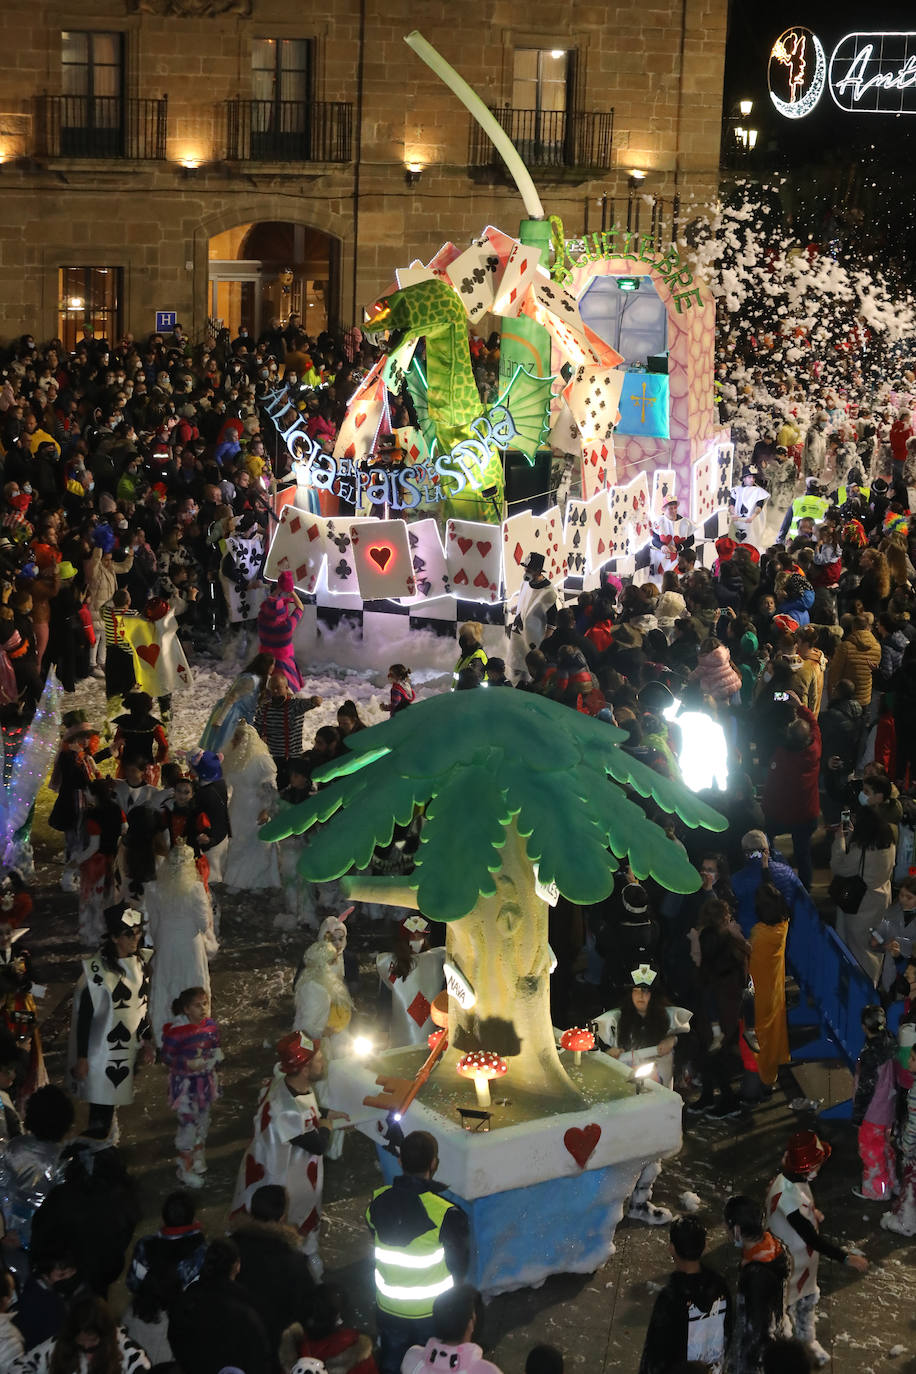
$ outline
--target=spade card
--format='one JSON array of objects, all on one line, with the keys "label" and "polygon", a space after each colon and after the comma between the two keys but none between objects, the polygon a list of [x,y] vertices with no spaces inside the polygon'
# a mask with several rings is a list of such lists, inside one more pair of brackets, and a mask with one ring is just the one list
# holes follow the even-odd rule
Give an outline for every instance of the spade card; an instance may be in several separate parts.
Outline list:
[{"label": "spade card", "polygon": [[566,503],[564,527],[564,545],[569,576],[582,577],[589,571],[590,565],[588,555],[588,509],[586,501],[570,498]]},{"label": "spade card", "polygon": [[717,472],[716,477],[717,487],[715,499],[716,508],[722,508],[727,507],[730,497],[730,492],[733,482],[733,471],[734,445],[729,443],[717,445]]},{"label": "spade card", "polygon": [[513,247],[497,287],[495,299],[492,306],[493,313],[508,317],[518,317],[528,289],[539,277],[539,254],[537,249],[519,243]]},{"label": "spade card", "polygon": [[[333,517],[327,520],[326,543],[327,560],[326,581],[328,591],[335,594],[359,594],[359,586],[352,546],[350,528],[355,522],[351,520]],[[373,525],[375,521],[368,520],[362,523]]]},{"label": "spade card", "polygon": [[314,592],[326,552],[327,519],[288,505],[283,508],[265,565],[265,577],[273,581],[284,571],[291,572],[297,588],[307,593]]},{"label": "spade card", "polygon": [[583,445],[581,465],[581,487],[583,499],[588,500],[599,491],[615,485],[617,477],[615,451],[612,438],[595,443]]},{"label": "spade card", "polygon": [[499,527],[488,523],[451,519],[447,522],[445,547],[447,566],[453,594],[464,599],[484,601],[492,604],[500,599],[500,574],[502,555]]},{"label": "spade card", "polygon": [[564,394],[585,445],[610,439],[617,423],[619,402],[625,375],[623,371],[580,366],[576,371]]},{"label": "spade card", "polygon": [[448,266],[447,275],[463,304],[471,323],[475,322],[492,309],[496,283],[500,274],[500,259],[487,240],[475,242]]},{"label": "spade card", "polygon": [[707,451],[691,468],[691,519],[694,524],[702,523],[716,510],[717,473],[717,465],[715,461],[715,453]]},{"label": "spade card", "polygon": [[432,517],[410,523],[407,527],[408,540],[416,588],[415,595],[407,600],[417,602],[449,594],[452,590],[437,521]]},{"label": "spade card", "polygon": [[416,583],[412,565],[406,524],[401,520],[373,520],[348,524],[360,593],[364,601],[412,597],[416,591]]},{"label": "spade card", "polygon": [[677,494],[676,474],[673,469],[656,469],[653,474],[653,481],[651,515],[654,520],[662,515],[665,502],[674,498]]}]

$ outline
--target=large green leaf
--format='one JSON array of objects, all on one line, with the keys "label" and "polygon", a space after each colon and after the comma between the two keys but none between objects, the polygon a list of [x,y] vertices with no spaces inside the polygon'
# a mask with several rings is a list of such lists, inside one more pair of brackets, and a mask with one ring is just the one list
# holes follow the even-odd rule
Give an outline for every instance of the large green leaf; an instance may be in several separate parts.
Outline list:
[{"label": "large green leaf", "polygon": [[420,909],[444,921],[456,920],[468,914],[475,906],[479,895],[494,895],[493,874],[499,871],[502,861],[499,851],[505,843],[505,829],[511,818],[502,789],[491,771],[474,766],[458,766],[451,771],[447,783],[428,807],[417,862],[417,892]]},{"label": "large green leaf", "polygon": [[508,763],[501,777],[511,808],[519,808],[516,823],[520,834],[526,838],[526,851],[530,859],[538,864],[540,880],[546,884],[555,882],[565,897],[580,904],[589,904],[605,898],[613,887],[613,876],[618,866],[608,849],[600,828],[591,821],[583,805],[582,789],[591,785],[591,777],[582,769],[569,770],[551,781],[549,790],[530,787],[530,781],[522,768]]},{"label": "large green leaf", "polygon": [[635,876],[640,880],[652,877],[668,890],[680,893],[690,893],[700,887],[700,878],[681,846],[667,836],[660,826],[648,820],[638,805],[623,795],[615,787],[608,785],[606,794],[596,793],[592,802],[598,824],[615,854],[622,858],[626,856]]}]

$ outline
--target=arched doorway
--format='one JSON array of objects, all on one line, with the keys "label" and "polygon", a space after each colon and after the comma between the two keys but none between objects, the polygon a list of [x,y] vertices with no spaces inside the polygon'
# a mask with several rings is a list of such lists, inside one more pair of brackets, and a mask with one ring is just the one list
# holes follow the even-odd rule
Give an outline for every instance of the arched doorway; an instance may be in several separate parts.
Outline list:
[{"label": "arched doorway", "polygon": [[311,337],[338,321],[339,260],[337,240],[313,227],[288,221],[257,221],[232,227],[208,239],[209,274],[208,313],[235,334],[243,324],[255,339],[273,318],[285,325],[294,311]]}]

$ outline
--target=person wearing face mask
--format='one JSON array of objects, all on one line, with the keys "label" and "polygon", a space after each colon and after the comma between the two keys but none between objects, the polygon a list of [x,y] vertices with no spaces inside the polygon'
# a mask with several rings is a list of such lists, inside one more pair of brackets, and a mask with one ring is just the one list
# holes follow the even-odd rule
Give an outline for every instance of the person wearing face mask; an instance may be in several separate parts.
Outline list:
[{"label": "person wearing face mask", "polygon": [[899,889],[896,899],[870,931],[870,946],[883,956],[877,984],[883,998],[889,997],[905,967],[911,961],[916,943],[916,875],[910,875],[904,879]]},{"label": "person wearing face mask", "polygon": [[399,923],[393,954],[382,953],[377,956],[377,969],[382,986],[391,990],[392,1009],[388,1043],[393,1047],[412,1044],[427,1044],[428,1036],[436,1029],[430,1018],[430,1006],[445,985],[443,970],[445,955],[444,947],[428,949],[429,923],[418,913],[412,913]]}]

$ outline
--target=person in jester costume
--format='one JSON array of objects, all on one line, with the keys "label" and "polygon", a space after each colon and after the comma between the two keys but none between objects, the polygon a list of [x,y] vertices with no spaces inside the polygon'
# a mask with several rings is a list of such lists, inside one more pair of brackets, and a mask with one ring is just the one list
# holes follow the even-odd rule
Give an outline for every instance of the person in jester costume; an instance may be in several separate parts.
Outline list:
[{"label": "person in jester costume", "polygon": [[137,1063],[152,1064],[154,1056],[148,1010],[150,949],[140,947],[143,915],[124,903],[105,909],[106,936],[97,952],[82,959],[82,972],[74,993],[69,1054],[70,1069],[77,1096],[89,1102],[89,1120],[84,1135],[102,1139],[117,1135],[116,1108],[132,1103]]}]

